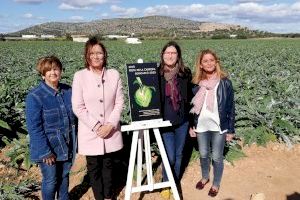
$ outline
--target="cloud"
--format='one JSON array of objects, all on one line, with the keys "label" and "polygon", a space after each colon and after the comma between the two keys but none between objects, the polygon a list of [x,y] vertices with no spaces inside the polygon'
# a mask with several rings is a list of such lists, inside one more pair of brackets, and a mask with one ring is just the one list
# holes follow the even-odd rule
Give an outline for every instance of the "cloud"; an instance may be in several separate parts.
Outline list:
[{"label": "cloud", "polygon": [[266,1],[267,0],[236,0],[237,3],[258,3]]},{"label": "cloud", "polygon": [[0,33],[4,33],[4,34],[8,33],[12,33],[29,27],[37,24],[29,23],[3,23],[5,24],[1,24],[0,29]]},{"label": "cloud", "polygon": [[33,18],[33,14],[29,13],[27,13],[23,15],[23,17],[29,19]]},{"label": "cloud", "polygon": [[209,18],[209,16],[218,15],[229,15],[230,13],[230,8],[231,6],[224,4],[214,4],[210,5],[196,4],[193,4],[189,5],[174,5],[170,6],[166,5],[160,5],[152,7],[149,7],[144,10],[144,13],[146,16],[151,15],[169,15],[171,16],[175,14],[176,12],[176,16],[189,18],[194,17]]},{"label": "cloud", "polygon": [[300,21],[300,2],[292,4],[280,4],[264,5],[251,2],[253,3],[244,3],[232,5],[226,4],[213,4],[205,5],[201,4],[181,5],[174,5],[170,6],[166,5],[159,5],[152,7],[145,8],[143,12],[145,16],[152,15],[167,15],[176,17],[180,17],[202,21],[209,21],[220,22],[229,23],[227,22],[236,23],[243,23],[248,24],[255,23],[259,24],[270,23],[296,23]]},{"label": "cloud", "polygon": [[84,7],[78,7],[64,3],[63,3],[61,4],[60,4],[58,8],[62,10],[88,10],[92,8],[86,6]]},{"label": "cloud", "polygon": [[33,20],[42,20],[46,18],[43,17],[35,16],[31,13],[26,13],[22,15],[23,20],[24,19]]},{"label": "cloud", "polygon": [[125,17],[132,17],[137,15],[139,11],[137,8],[124,8],[114,5],[113,4],[110,8],[112,12],[113,12],[120,16]]},{"label": "cloud", "polygon": [[8,24],[1,24],[0,29],[0,33],[9,33],[17,31],[21,29],[26,28],[26,25],[20,24],[14,24],[10,23]]},{"label": "cloud", "polygon": [[80,21],[84,21],[84,17],[80,16],[71,16],[70,19],[72,21],[79,22]]},{"label": "cloud", "polygon": [[300,19],[300,14],[299,3],[290,5],[286,4],[275,4],[267,6],[261,5],[254,3],[244,3],[246,4],[241,4],[233,8],[234,16],[235,18],[240,19],[246,19],[252,21],[250,22],[265,23],[293,23],[298,21],[299,23]]},{"label": "cloud", "polygon": [[63,0],[62,4],[59,5],[59,9],[66,10],[78,10],[82,9],[84,10],[89,9],[93,9],[90,7],[97,5],[108,3],[108,0]]},{"label": "cloud", "polygon": [[107,13],[103,13],[99,16],[104,17],[108,17],[110,15]]},{"label": "cloud", "polygon": [[15,0],[13,1],[19,3],[32,4],[40,4],[46,1],[47,0]]}]

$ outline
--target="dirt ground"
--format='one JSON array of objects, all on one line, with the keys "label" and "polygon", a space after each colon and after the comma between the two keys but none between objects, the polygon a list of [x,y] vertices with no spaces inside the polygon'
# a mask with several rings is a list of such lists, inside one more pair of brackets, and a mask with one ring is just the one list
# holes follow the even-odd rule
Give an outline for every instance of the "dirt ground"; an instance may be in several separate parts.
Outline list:
[{"label": "dirt ground", "polygon": [[[284,144],[272,143],[264,147],[257,147],[255,144],[250,147],[243,147],[243,150],[247,156],[239,160],[234,162],[234,166],[225,162],[224,172],[218,197],[212,198],[207,195],[209,189],[211,185],[209,184],[201,191],[195,189],[195,185],[200,178],[200,169],[198,160],[190,163],[185,170],[181,181],[182,189],[182,195],[184,200],[214,199],[219,200],[243,200],[256,199],[250,197],[256,194],[263,195],[265,200],[300,200],[300,144],[296,145],[289,151]],[[87,179],[85,168],[85,158],[78,155],[72,168],[72,172],[70,176],[70,194],[72,200],[94,200],[93,195]],[[162,199],[158,191],[135,193],[131,195],[131,200],[158,200]],[[124,199],[124,188],[126,176],[126,170],[119,171],[119,176],[123,181],[119,191],[118,200]],[[40,180],[39,169],[33,168],[21,177],[29,176],[34,177]],[[0,167],[0,177],[7,177],[8,172],[5,166]],[[160,180],[160,169],[159,167],[153,179]],[[40,192],[38,190],[35,195],[40,196]],[[3,153],[0,154],[2,160]]]},{"label": "dirt ground", "polygon": [[[212,199],[225,200],[246,200],[251,199],[251,194],[253,199],[255,194],[263,195],[266,200],[300,200],[300,145],[295,145],[293,149],[288,150],[285,145],[277,143],[267,144],[267,147],[257,147],[255,144],[250,147],[244,147],[243,150],[247,156],[240,160],[234,162],[234,166],[225,162],[225,165],[223,177],[219,193],[216,198],[212,198],[207,195],[210,185],[209,184],[201,191],[195,189],[195,185],[200,178],[200,170],[198,160],[189,164],[185,171],[181,182],[182,186],[182,194],[184,200]],[[157,200],[162,199],[160,196],[159,191],[152,191],[154,192],[135,193],[131,196],[133,200]],[[85,172],[84,171],[71,176],[71,182],[70,186],[71,190],[78,186],[84,181],[82,177]],[[85,162],[84,157],[78,156],[72,171],[77,171],[81,169]],[[86,200],[93,199],[93,195],[91,189],[86,188],[85,193],[81,195],[81,199]],[[118,199],[124,199],[124,187],[118,197]]]}]

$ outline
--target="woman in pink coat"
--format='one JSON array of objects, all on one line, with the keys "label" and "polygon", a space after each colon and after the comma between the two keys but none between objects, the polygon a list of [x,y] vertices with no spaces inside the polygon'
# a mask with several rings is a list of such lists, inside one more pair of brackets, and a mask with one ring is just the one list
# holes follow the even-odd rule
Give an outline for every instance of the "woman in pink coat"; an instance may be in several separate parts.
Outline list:
[{"label": "woman in pink coat", "polygon": [[116,69],[106,69],[107,51],[103,44],[95,38],[90,38],[85,45],[85,68],[75,73],[73,81],[72,92],[72,104],[74,113],[79,118],[78,131],[78,153],[86,156],[87,168],[95,200],[112,199],[112,172],[113,160],[116,154],[123,146],[123,142],[119,124],[124,102],[123,97],[121,77]]}]

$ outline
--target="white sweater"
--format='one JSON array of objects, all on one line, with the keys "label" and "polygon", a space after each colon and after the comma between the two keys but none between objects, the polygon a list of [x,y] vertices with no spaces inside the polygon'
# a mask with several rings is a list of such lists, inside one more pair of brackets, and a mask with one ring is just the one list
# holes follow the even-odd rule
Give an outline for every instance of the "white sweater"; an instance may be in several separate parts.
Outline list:
[{"label": "white sweater", "polygon": [[198,123],[195,131],[198,133],[210,131],[217,131],[221,133],[220,125],[220,121],[218,109],[217,100],[217,88],[219,84],[216,84],[215,89],[213,109],[213,112],[207,109],[206,100],[207,102],[207,95],[208,91],[206,90],[204,103],[203,104],[198,120]]}]

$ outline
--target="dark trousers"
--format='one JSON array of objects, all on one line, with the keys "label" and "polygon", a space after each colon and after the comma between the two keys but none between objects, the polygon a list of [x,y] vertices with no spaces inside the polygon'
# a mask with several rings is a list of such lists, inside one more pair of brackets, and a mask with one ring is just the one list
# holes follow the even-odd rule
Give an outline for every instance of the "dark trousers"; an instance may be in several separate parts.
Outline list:
[{"label": "dark trousers", "polygon": [[86,156],[87,165],[87,169],[89,176],[92,189],[96,200],[104,200],[104,198],[108,199],[112,198],[112,176],[114,153],[115,155],[114,151],[113,153],[108,153],[103,155],[91,156]]}]

